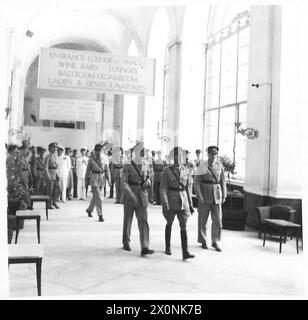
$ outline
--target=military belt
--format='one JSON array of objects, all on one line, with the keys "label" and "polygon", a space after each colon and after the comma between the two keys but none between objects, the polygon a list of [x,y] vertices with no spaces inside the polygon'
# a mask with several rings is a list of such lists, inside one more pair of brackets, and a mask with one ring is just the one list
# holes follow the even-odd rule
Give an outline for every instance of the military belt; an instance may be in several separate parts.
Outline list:
[{"label": "military belt", "polygon": [[92,173],[98,174],[102,174],[104,172],[98,171],[92,171]]},{"label": "military belt", "polygon": [[28,169],[22,169],[22,171],[28,171]]},{"label": "military belt", "polygon": [[219,185],[219,183],[214,183],[216,182],[206,180],[202,180],[203,183],[206,184]]},{"label": "military belt", "polygon": [[182,188],[177,188],[169,187],[168,189],[172,191],[183,191],[186,189]]},{"label": "military belt", "polygon": [[121,165],[115,165],[114,168],[118,169],[122,169],[124,167]]},{"label": "military belt", "polygon": [[47,169],[57,169],[57,167],[50,167]]},{"label": "military belt", "polygon": [[44,169],[37,168],[37,171],[44,171]]}]

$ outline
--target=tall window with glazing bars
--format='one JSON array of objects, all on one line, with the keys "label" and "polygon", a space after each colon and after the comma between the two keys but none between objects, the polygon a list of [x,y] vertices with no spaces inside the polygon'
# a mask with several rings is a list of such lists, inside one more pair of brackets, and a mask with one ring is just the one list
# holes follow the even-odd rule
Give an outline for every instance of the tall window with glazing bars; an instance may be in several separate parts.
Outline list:
[{"label": "tall window with glazing bars", "polygon": [[205,52],[206,57],[205,80],[204,128],[204,137],[205,145],[218,145],[220,149],[220,155],[226,155],[236,163],[236,175],[233,177],[238,180],[244,180],[245,172],[245,137],[236,133],[235,122],[241,122],[243,127],[246,127],[247,98],[248,65],[249,51],[249,11],[244,11],[236,16],[226,27],[208,37]]}]

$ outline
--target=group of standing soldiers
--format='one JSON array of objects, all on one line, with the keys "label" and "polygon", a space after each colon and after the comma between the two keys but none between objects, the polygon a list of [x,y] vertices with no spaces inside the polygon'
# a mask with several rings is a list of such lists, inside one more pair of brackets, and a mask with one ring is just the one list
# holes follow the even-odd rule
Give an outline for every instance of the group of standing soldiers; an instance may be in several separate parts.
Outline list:
[{"label": "group of standing soldiers", "polygon": [[[50,143],[48,147],[49,154],[44,158],[45,148],[37,147],[37,155],[32,149],[32,156],[29,156],[29,146],[27,142],[23,142],[18,159],[19,176],[27,188],[31,185],[31,164],[35,163],[35,179],[32,183],[36,194],[45,192],[50,198],[49,209],[59,208],[57,203],[61,197],[63,201],[71,196],[70,190],[74,184],[74,179],[69,178],[69,173],[75,167],[75,174],[78,181],[78,196],[79,200],[85,200],[87,185],[90,184],[93,197],[86,211],[90,218],[95,207],[100,221],[104,221],[102,209],[102,202],[107,181],[110,187],[110,198],[113,198],[113,186],[116,190],[116,203],[122,203],[124,207],[122,241],[124,250],[131,251],[130,241],[132,221],[135,212],[138,223],[142,256],[154,253],[149,247],[148,203],[151,203],[162,206],[162,213],[166,221],[165,230],[165,253],[171,256],[171,241],[172,225],[176,215],[179,221],[183,260],[195,257],[188,250],[188,243],[186,226],[189,216],[194,212],[192,197],[194,191],[198,202],[198,241],[203,249],[207,249],[206,236],[206,225],[210,212],[212,220],[212,247],[217,251],[221,251],[219,244],[222,222],[221,206],[227,197],[223,166],[217,159],[218,147],[212,146],[207,148],[208,160],[203,160],[201,150],[196,151],[197,159],[191,160],[189,156],[189,152],[179,147],[174,147],[166,157],[167,161],[163,159],[160,151],[156,154],[145,148],[142,142],[136,144],[133,148],[126,152],[120,147],[115,147],[109,150],[101,144],[96,144],[94,150],[88,158],[86,154],[86,148],[81,148],[79,157],[75,157],[75,164],[73,164],[70,147],[64,152],[64,148],[56,143]],[[8,151],[8,158],[7,163],[16,162],[10,147]],[[42,189],[46,183],[46,191]],[[71,179],[71,186],[67,187]]]},{"label": "group of standing soldiers", "polygon": [[80,156],[77,156],[77,149],[72,150],[69,146],[65,148],[55,143],[50,143],[48,147],[48,153],[45,157],[46,149],[40,146],[30,146],[29,140],[23,140],[20,147],[13,144],[7,146],[7,166],[8,188],[8,195],[9,199],[15,197],[14,192],[14,186],[19,185],[19,189],[23,189],[24,199],[22,199],[26,206],[29,207],[29,195],[34,194],[41,195],[46,194],[50,197],[49,209],[59,208],[58,203],[60,201],[65,202],[66,199],[70,200],[74,197],[78,197],[81,200],[85,200],[86,196],[85,180],[84,179],[87,163],[86,148],[82,147],[80,151]]}]

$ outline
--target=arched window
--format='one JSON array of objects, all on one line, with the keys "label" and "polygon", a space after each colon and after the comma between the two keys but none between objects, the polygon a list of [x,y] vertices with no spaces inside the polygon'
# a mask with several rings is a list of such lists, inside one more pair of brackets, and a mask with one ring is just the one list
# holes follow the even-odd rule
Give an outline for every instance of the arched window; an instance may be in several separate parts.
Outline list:
[{"label": "arched window", "polygon": [[[227,156],[236,163],[236,179],[244,180],[245,170],[245,137],[237,133],[237,128],[235,124],[240,122],[245,128],[246,123],[247,101],[248,64],[249,50],[249,12],[246,10],[232,7],[232,11],[228,8],[222,11],[217,9],[212,9],[209,16],[208,32],[206,48],[205,88],[204,121],[204,138],[205,146],[212,145],[218,145],[220,149],[220,154]],[[236,15],[234,10],[238,10]]]},{"label": "arched window", "polygon": [[[122,146],[125,150],[134,146],[136,142],[137,128],[138,105],[138,96],[128,95],[124,95],[123,122],[123,133]],[[134,41],[132,41],[129,48],[128,52],[128,56],[139,56],[138,49]]]},{"label": "arched window", "polygon": [[155,96],[151,97],[146,97],[145,108],[145,117],[144,140],[146,146],[154,150],[158,150],[161,149],[161,141],[159,138],[159,134],[161,131],[162,122],[164,111],[164,93],[166,90],[164,83],[165,76],[168,71],[166,66],[165,59],[166,49],[168,41],[169,31],[169,23],[166,9],[160,8],[154,19],[149,40],[148,57],[156,59],[155,89]]}]

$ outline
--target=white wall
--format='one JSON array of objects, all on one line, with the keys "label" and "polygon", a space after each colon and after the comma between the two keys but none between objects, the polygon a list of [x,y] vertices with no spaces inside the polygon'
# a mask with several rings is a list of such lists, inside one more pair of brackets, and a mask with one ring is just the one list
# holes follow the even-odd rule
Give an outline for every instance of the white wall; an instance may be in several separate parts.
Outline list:
[{"label": "white wall", "polygon": [[[263,85],[258,88],[250,86],[253,84],[263,84],[272,83],[272,6],[251,6],[250,11],[250,55],[248,81],[248,95],[247,126],[258,130],[258,138],[253,140],[246,139],[246,146],[245,191],[256,194],[263,195],[267,195],[268,181],[270,131],[269,123],[271,100],[271,85]],[[277,101],[272,100],[272,109],[276,111]],[[278,132],[274,133],[272,129],[272,139]],[[273,83],[273,89],[277,87],[277,83]],[[273,165],[271,170],[276,170]],[[271,148],[273,145],[273,141],[271,141]]]},{"label": "white wall", "polygon": [[[297,23],[298,7],[285,5],[281,6],[251,6],[251,25],[249,76],[247,126],[258,130],[259,134],[258,138],[254,140],[247,140],[246,149],[246,177],[244,189],[248,192],[260,195],[267,195],[277,198],[288,198],[297,199],[302,197],[301,190],[302,180],[297,178],[301,175],[300,159],[301,147],[299,100],[299,75],[300,61],[298,52],[299,40],[297,36],[299,32],[299,24]],[[258,88],[252,87],[252,82],[262,85]],[[266,83],[272,83],[272,93],[271,86]]]},{"label": "white wall", "polygon": [[65,128],[39,127],[24,126],[24,131],[30,135],[32,145],[41,146],[47,149],[49,143],[56,142],[60,145],[65,147],[67,146],[73,148],[80,149],[80,147],[84,146],[92,150],[97,142],[99,142],[96,137],[97,133],[96,123],[86,123],[86,130],[69,129]]}]

